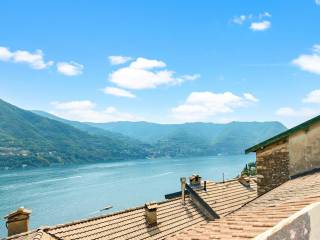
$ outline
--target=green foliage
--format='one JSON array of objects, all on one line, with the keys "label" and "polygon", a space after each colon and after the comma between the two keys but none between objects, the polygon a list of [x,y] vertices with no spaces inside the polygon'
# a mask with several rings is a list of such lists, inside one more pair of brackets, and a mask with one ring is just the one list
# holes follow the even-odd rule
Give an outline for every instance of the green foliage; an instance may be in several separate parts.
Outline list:
[{"label": "green foliage", "polygon": [[170,124],[161,124],[142,122],[114,122],[110,123],[102,123],[94,124],[90,123],[91,126],[97,127],[106,130],[119,133],[153,145],[153,152],[156,157],[161,155],[174,157],[197,156],[242,154],[246,148],[250,147],[283,131],[287,129],[281,123],[277,122],[233,122],[226,124],[202,123]]},{"label": "green foliage", "polygon": [[251,162],[247,164],[246,164],[244,168],[241,173],[242,177],[243,175],[250,176],[255,176],[256,174],[256,164],[255,162]]},{"label": "green foliage", "polygon": [[25,164],[29,166],[46,166],[52,164],[87,163],[129,159],[144,158],[150,156],[150,146],[135,140],[131,140],[122,136],[118,137],[114,134],[95,135],[82,131],[63,123],[20,109],[1,100],[0,101],[0,167],[19,167]]},{"label": "green foliage", "polygon": [[175,124],[160,124],[141,122],[120,122],[97,124],[88,124],[66,120],[44,112],[34,112],[26,111],[0,100],[0,168],[7,167],[19,167],[23,165],[34,166],[46,166],[54,164],[88,163],[130,159],[161,157],[178,157],[238,154],[243,153],[244,149],[251,146],[284,130],[284,126],[277,122],[255,123],[246,123],[234,122],[227,124],[197,123]]}]

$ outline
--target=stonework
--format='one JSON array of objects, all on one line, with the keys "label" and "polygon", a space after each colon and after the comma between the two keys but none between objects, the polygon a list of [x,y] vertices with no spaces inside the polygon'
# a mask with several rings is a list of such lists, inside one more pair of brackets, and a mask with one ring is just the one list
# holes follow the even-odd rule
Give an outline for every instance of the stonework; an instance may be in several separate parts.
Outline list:
[{"label": "stonework", "polygon": [[288,145],[286,141],[282,142],[273,144],[263,149],[257,150],[256,155],[257,175],[258,195],[261,195],[271,190],[289,180],[289,156]]}]

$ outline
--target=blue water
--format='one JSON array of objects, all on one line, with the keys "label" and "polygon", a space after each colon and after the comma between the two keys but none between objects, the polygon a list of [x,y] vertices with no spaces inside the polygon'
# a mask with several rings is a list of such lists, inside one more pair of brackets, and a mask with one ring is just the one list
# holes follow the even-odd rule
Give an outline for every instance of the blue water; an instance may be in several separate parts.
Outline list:
[{"label": "blue water", "polygon": [[[221,181],[223,172],[226,179],[236,176],[247,162],[256,160],[254,155],[239,155],[235,156],[223,156],[168,159],[139,160],[74,166],[33,169],[0,171],[0,236],[6,236],[6,230],[3,216],[21,206],[32,209],[31,222],[31,229],[43,225],[52,225],[89,217],[139,205],[152,200],[163,200],[165,194],[179,191],[180,185],[180,177],[198,173],[206,179]],[[114,206],[111,210],[101,212],[99,211],[108,205]]]}]

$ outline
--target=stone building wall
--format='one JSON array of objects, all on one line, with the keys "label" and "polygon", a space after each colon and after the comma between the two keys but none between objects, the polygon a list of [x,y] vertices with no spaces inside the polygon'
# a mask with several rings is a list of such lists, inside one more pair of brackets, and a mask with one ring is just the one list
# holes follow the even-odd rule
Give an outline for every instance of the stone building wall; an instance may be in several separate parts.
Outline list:
[{"label": "stone building wall", "polygon": [[282,141],[277,143],[272,144],[263,149],[258,150],[256,153],[257,176],[258,196],[265,193],[280,185],[288,180],[289,180],[289,160],[288,141]]}]

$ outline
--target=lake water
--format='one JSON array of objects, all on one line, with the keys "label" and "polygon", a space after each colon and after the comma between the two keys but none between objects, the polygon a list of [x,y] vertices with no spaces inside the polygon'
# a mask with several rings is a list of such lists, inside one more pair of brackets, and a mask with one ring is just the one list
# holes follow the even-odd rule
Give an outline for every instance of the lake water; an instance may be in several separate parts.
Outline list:
[{"label": "lake water", "polygon": [[[43,225],[52,225],[94,216],[140,205],[153,200],[164,200],[164,194],[180,191],[180,177],[187,177],[196,172],[206,179],[221,181],[223,172],[226,179],[234,177],[238,174],[247,162],[256,160],[254,155],[238,155],[236,156],[222,156],[167,159],[137,160],[86,165],[33,169],[0,171],[0,236],[6,236],[5,222],[2,217],[21,206],[32,209],[31,222],[31,229]],[[108,205],[114,206],[111,210],[101,212],[100,210]]]}]

